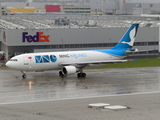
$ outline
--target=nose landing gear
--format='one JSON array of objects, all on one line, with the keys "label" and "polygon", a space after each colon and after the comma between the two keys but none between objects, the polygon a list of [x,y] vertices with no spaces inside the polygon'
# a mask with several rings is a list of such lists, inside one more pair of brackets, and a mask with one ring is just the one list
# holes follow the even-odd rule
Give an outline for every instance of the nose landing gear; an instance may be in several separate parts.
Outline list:
[{"label": "nose landing gear", "polygon": [[25,73],[24,75],[23,73],[22,78],[26,78],[27,77]]},{"label": "nose landing gear", "polygon": [[20,71],[23,73],[22,77],[23,79],[27,77],[25,71]]}]

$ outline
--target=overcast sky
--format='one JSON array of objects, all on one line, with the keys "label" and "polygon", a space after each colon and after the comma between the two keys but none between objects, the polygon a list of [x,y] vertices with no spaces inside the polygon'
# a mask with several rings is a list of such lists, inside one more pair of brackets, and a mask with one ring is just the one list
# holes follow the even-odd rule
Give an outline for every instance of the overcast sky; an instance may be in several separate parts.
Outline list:
[{"label": "overcast sky", "polygon": [[133,3],[142,3],[140,2],[147,3],[160,3],[160,0],[126,0],[126,2]]}]

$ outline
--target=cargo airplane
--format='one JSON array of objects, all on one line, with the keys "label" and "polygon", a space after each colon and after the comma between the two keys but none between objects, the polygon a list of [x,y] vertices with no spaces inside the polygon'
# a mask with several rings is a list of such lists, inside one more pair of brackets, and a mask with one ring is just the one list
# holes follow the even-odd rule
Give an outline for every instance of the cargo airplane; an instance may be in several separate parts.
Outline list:
[{"label": "cargo airplane", "polygon": [[110,49],[96,50],[73,51],[71,51],[53,52],[35,53],[22,54],[11,58],[6,64],[7,67],[14,69],[19,70],[23,73],[22,77],[26,79],[26,71],[36,71],[55,70],[60,70],[59,75],[63,77],[64,76],[68,75],[75,74],[77,73],[77,77],[86,77],[86,73],[83,72],[83,68],[87,66],[98,65],[113,63],[119,63],[127,61],[127,60],[122,59],[124,58],[130,54],[138,51],[138,49],[132,49],[139,25],[138,23],[134,23],[136,24],[132,24],[121,39],[117,44],[117,45]]}]

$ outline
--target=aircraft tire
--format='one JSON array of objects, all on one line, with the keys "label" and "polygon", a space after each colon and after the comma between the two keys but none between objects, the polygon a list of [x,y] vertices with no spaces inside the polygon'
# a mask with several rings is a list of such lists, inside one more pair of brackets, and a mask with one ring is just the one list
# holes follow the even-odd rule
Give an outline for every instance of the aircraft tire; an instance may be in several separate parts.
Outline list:
[{"label": "aircraft tire", "polygon": [[86,77],[86,73],[78,73],[77,76],[79,78],[85,78]]},{"label": "aircraft tire", "polygon": [[85,78],[86,77],[86,73],[82,73],[82,77]]},{"label": "aircraft tire", "polygon": [[26,75],[22,75],[22,78],[26,78],[27,76]]},{"label": "aircraft tire", "polygon": [[60,77],[64,77],[64,75],[62,71],[59,71],[59,75]]},{"label": "aircraft tire", "polygon": [[81,77],[81,73],[78,73],[77,76],[79,79]]}]

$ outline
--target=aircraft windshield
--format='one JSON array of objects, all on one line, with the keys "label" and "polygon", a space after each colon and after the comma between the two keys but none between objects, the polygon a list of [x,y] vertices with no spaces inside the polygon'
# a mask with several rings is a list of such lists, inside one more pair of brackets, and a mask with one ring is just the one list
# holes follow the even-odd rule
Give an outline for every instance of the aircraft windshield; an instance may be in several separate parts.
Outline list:
[{"label": "aircraft windshield", "polygon": [[10,61],[19,61],[16,59],[10,59]]}]

